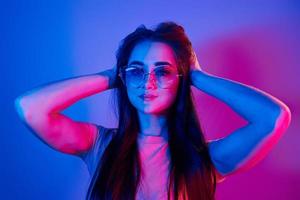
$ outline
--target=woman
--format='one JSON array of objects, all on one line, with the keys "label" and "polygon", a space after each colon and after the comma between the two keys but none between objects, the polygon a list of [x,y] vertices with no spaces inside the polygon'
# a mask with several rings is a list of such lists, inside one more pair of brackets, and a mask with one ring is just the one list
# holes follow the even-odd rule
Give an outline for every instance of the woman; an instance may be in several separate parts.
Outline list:
[{"label": "woman", "polygon": [[[221,181],[229,175],[250,168],[265,156],[277,142],[290,123],[291,115],[288,107],[282,102],[268,94],[255,88],[234,81],[211,75],[201,69],[191,44],[184,31],[183,27],[173,22],[165,22],[158,25],[154,31],[141,26],[123,40],[117,52],[117,65],[111,69],[95,74],[72,78],[42,86],[21,96],[16,99],[16,107],[20,116],[36,135],[51,147],[61,152],[78,156],[84,160],[92,177],[86,199],[214,199],[216,183]],[[208,94],[222,101],[247,120],[248,124],[225,137],[212,141],[206,141],[197,118],[191,93],[191,85]],[[113,88],[117,91],[117,107],[119,123],[118,128],[111,129],[91,123],[74,121],[60,112],[82,98]]]}]

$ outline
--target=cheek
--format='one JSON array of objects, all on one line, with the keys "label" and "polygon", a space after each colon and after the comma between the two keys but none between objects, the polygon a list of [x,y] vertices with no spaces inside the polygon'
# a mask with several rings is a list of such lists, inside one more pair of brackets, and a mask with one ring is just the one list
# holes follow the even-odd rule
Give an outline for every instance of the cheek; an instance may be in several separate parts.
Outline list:
[{"label": "cheek", "polygon": [[166,108],[170,107],[175,101],[177,96],[178,88],[178,83],[175,83],[173,86],[173,87],[165,89],[161,89],[160,91],[160,95],[158,99],[157,103],[163,107]]},{"label": "cheek", "polygon": [[164,91],[164,95],[162,95],[161,101],[167,103],[167,104],[171,104],[175,101],[177,94],[177,88],[169,88],[168,90]]},{"label": "cheek", "polygon": [[127,93],[130,103],[131,101],[131,104],[136,105],[139,97],[138,98],[138,94],[137,94],[133,91],[129,89],[128,88]]},{"label": "cheek", "polygon": [[170,96],[174,96],[174,99],[176,97],[178,90],[179,84],[178,80],[177,82],[173,83],[172,87],[168,88],[169,89],[166,89],[170,95]]}]

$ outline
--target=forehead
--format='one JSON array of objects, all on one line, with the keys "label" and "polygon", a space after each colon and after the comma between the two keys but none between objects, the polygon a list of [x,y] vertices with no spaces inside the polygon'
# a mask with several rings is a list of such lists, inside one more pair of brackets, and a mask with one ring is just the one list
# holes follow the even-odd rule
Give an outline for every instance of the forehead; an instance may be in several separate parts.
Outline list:
[{"label": "forehead", "polygon": [[142,42],[137,44],[132,51],[130,56],[129,59],[128,64],[133,61],[138,61],[143,62],[145,66],[152,66],[154,63],[159,62],[168,62],[174,67],[176,67],[176,59],[175,54],[172,48],[167,44],[162,42],[144,41]]}]

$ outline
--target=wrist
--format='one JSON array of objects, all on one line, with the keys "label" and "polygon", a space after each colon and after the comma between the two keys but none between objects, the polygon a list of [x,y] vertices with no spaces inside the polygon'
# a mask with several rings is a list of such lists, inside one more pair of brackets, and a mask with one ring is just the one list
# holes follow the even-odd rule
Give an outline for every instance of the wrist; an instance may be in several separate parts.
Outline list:
[{"label": "wrist", "polygon": [[114,69],[110,69],[103,71],[96,74],[103,76],[107,79],[107,89],[112,89],[117,87],[116,83],[117,79],[117,75]]},{"label": "wrist", "polygon": [[194,86],[196,86],[196,83],[199,82],[199,78],[200,80],[202,76],[205,75],[204,71],[197,69],[192,69],[191,71],[190,69],[190,74],[191,84]]}]

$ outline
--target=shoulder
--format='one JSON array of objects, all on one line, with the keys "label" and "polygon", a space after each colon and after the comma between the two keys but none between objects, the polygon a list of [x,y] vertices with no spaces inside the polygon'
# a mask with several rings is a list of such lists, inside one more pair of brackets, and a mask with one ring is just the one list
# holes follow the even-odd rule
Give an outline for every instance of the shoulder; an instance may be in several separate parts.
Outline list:
[{"label": "shoulder", "polygon": [[117,129],[115,128],[108,128],[101,125],[96,125],[95,123],[95,125],[97,128],[97,132],[96,137],[91,148],[86,152],[85,153],[80,155],[80,158],[84,161],[88,168],[88,170],[90,174],[93,174],[97,166],[97,164],[101,158],[106,148],[115,134],[117,133]]},{"label": "shoulder", "polygon": [[[222,182],[227,178],[225,174],[224,176],[220,171],[219,172],[213,161],[212,159],[212,163],[214,170],[214,171],[216,175],[216,182],[218,183]],[[217,140],[207,140],[206,143],[208,147],[210,143],[215,141]],[[211,153],[210,151],[209,153]]]}]

